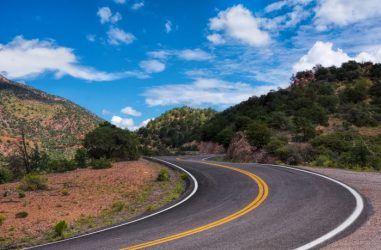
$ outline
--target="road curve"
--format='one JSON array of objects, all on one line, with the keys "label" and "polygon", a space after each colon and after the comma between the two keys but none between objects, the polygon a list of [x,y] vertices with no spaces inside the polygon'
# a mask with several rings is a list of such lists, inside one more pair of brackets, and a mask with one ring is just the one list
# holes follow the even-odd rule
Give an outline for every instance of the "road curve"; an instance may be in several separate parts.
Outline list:
[{"label": "road curve", "polygon": [[[166,160],[179,166],[190,172],[198,181],[198,188],[197,193],[184,203],[160,214],[131,224],[83,237],[38,247],[38,249],[115,249],[128,248],[132,246],[144,246],[148,242],[155,242],[149,249],[295,249],[310,243],[337,228],[351,216],[357,205],[355,197],[344,187],[334,182],[312,174],[291,169],[259,164],[243,164],[223,163],[223,166],[235,167],[239,171],[210,164],[200,161],[198,157],[189,160],[183,160],[167,157]],[[213,225],[203,230],[198,230],[195,234],[183,235],[187,231],[205,227],[205,225]],[[340,237],[340,234],[323,243],[326,244]],[[168,235],[174,240],[160,241],[154,241],[160,239],[169,239]],[[256,206],[247,208],[257,200]],[[268,193],[264,196],[264,190],[268,188]],[[223,218],[233,218],[227,222]],[[259,184],[262,179],[265,184]],[[225,223],[216,223],[221,220]]]}]

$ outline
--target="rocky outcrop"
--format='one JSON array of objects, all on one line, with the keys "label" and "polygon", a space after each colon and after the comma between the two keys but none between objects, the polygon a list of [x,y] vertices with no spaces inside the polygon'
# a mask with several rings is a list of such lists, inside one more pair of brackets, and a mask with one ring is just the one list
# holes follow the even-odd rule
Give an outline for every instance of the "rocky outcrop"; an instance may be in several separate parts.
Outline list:
[{"label": "rocky outcrop", "polygon": [[245,133],[240,131],[236,133],[231,142],[227,151],[227,157],[233,160],[242,161],[253,161],[254,159],[254,153],[256,149],[248,143]]},{"label": "rocky outcrop", "polygon": [[199,152],[205,154],[221,154],[225,153],[225,150],[223,146],[217,143],[211,142],[206,142],[202,141],[204,142],[200,142],[198,148],[199,148]]},{"label": "rocky outcrop", "polygon": [[227,151],[227,157],[232,160],[237,161],[250,162],[267,163],[271,163],[275,162],[275,158],[270,155],[266,150],[257,148],[250,145],[248,141],[244,132],[240,131],[235,134],[232,140]]}]

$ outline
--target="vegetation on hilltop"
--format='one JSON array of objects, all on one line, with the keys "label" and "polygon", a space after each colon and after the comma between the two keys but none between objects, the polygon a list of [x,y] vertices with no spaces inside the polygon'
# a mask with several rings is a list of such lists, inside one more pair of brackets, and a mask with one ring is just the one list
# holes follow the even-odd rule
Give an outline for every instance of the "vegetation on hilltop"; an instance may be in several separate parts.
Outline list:
[{"label": "vegetation on hilltop", "polygon": [[141,139],[143,151],[146,154],[153,154],[170,153],[170,150],[179,149],[185,143],[193,141],[200,141],[201,139],[202,126],[213,117],[217,113],[211,109],[198,109],[187,107],[182,107],[180,108],[175,108],[164,113],[147,124],[147,126],[140,128],[137,132]]},{"label": "vegetation on hilltop", "polygon": [[[233,137],[239,131],[245,131],[251,145],[259,150],[263,148],[271,155],[284,162],[292,164],[307,162],[322,166],[354,168],[369,168],[381,170],[381,64],[363,63],[350,61],[339,67],[326,67],[317,66],[311,71],[298,72],[292,79],[292,85],[288,88],[270,92],[259,97],[253,97],[216,115],[204,125],[202,132],[202,140],[213,141],[223,144],[227,148]],[[368,131],[365,135],[362,131]]]}]

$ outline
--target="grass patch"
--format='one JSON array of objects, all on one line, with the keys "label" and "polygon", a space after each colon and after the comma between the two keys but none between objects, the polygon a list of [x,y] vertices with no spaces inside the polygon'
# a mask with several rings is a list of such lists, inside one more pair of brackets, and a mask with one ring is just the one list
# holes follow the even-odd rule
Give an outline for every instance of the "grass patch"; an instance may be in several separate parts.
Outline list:
[{"label": "grass patch", "polygon": [[45,190],[48,188],[47,181],[48,183],[48,179],[46,176],[34,174],[28,174],[22,179],[20,184],[18,188],[21,190],[26,191],[30,191]]},{"label": "grass patch", "polygon": [[56,225],[55,223],[54,230],[55,233],[57,235],[55,236],[64,237],[64,233],[66,229],[67,231],[68,225],[68,223],[64,220],[59,221]]},{"label": "grass patch", "polygon": [[168,182],[170,179],[170,175],[167,169],[161,169],[158,175],[157,180],[157,181],[162,182]]}]

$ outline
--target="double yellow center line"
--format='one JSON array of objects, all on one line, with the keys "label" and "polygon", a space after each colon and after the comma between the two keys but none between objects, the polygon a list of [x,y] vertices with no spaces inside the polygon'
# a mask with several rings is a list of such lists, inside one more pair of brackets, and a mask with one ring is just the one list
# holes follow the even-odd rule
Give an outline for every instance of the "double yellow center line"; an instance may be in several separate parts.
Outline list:
[{"label": "double yellow center line", "polygon": [[126,248],[122,248],[122,250],[141,249],[157,245],[185,237],[195,234],[217,227],[234,220],[250,212],[255,209],[264,202],[268,195],[269,191],[268,187],[265,181],[256,175],[248,171],[233,167],[209,162],[205,164],[207,164],[239,172],[251,178],[258,186],[259,190],[258,194],[255,199],[250,202],[250,203],[240,210],[223,218],[199,227],[194,228],[183,232],[167,236],[162,238],[131,246]]}]

